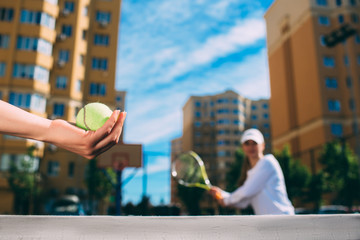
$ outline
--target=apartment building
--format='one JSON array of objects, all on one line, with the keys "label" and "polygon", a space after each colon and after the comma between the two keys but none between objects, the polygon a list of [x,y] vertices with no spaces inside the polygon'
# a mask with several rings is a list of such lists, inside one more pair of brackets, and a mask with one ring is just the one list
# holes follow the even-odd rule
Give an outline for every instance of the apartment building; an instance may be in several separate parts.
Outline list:
[{"label": "apartment building", "polygon": [[[124,109],[126,92],[115,90],[116,59],[121,0],[14,0],[0,2],[0,95],[1,99],[35,114],[52,119],[60,118],[70,122],[75,122],[76,113],[88,102],[101,102],[113,109],[117,108]],[[84,183],[85,171],[87,160],[69,152],[41,142],[5,136],[0,136],[0,170],[5,173],[11,162],[20,162],[25,158],[29,146],[36,145],[36,166],[34,170],[39,169],[43,189],[51,198],[68,193],[86,197],[86,187]],[[12,211],[12,195],[4,178],[0,175],[0,213]]]},{"label": "apartment building", "polygon": [[[265,141],[267,142],[267,153],[271,148],[271,143],[269,105],[268,100],[263,99],[254,101],[246,98],[231,90],[214,95],[202,96],[191,96],[185,104],[183,108],[183,133],[182,137],[172,141],[172,161],[177,153],[192,150],[199,154],[203,160],[210,180],[212,184],[224,188],[226,187],[225,177],[228,170],[235,159],[235,152],[240,146],[240,140],[242,132],[248,128],[254,127],[264,132]],[[180,203],[176,193],[176,183],[172,182],[171,198],[172,203]],[[214,201],[207,196],[203,204],[204,207],[214,207]]]},{"label": "apartment building", "polygon": [[360,10],[360,2],[356,0],[312,0],[298,1],[276,0],[265,14],[267,29],[267,38],[271,92],[271,124],[273,149],[281,149],[285,144],[289,145],[294,155],[298,156],[315,172],[318,167],[315,161],[316,155],[323,144],[336,138],[345,138],[355,150],[358,129],[360,104],[360,74],[359,70],[360,62],[360,37],[359,33],[332,48],[327,47],[325,43],[325,36],[338,29],[346,23],[359,32],[360,26],[359,18]]}]

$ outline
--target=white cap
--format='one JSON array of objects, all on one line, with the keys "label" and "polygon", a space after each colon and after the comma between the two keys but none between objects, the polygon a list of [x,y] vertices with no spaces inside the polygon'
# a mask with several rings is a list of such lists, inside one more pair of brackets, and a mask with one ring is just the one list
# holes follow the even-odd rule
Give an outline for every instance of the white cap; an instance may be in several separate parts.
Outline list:
[{"label": "white cap", "polygon": [[254,141],[258,144],[260,144],[264,143],[264,138],[262,134],[258,129],[252,128],[245,131],[244,132],[242,136],[241,141],[242,144],[247,141],[249,140],[253,140]]}]

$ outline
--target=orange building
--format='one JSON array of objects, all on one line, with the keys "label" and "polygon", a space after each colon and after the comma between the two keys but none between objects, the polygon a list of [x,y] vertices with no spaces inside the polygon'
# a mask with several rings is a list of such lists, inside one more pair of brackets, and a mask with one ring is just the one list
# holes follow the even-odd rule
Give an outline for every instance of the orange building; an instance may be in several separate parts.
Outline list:
[{"label": "orange building", "polygon": [[[110,1],[106,0],[14,0],[0,2],[0,98],[14,105],[41,116],[51,118],[60,118],[75,123],[75,117],[80,108],[89,102],[103,102],[113,109],[117,108],[124,109],[125,101],[125,92],[115,90],[116,59],[121,0]],[[38,165],[45,193],[49,196],[55,197],[66,193],[77,194],[82,198],[86,198],[86,187],[84,182],[87,160],[69,152],[41,142],[0,135],[1,172],[6,172],[11,162],[21,162],[26,156],[27,148],[36,144],[37,150],[36,166]],[[9,190],[5,178],[0,175],[0,213],[12,213],[12,195]]]},{"label": "orange building", "polygon": [[323,37],[337,29],[345,23],[349,23],[355,29],[360,30],[359,16],[360,10],[360,2],[353,0],[310,0],[298,1],[276,0],[265,14],[267,26],[267,38],[271,91],[271,97],[270,101],[271,109],[272,144],[274,149],[280,150],[284,145],[289,144],[294,155],[298,156],[315,172],[318,167],[315,160],[318,152],[323,144],[336,138],[345,137],[355,149],[356,144],[355,137],[359,122],[358,115],[360,111],[360,87],[359,82],[360,74],[359,70],[360,62],[360,35],[358,34],[347,39],[347,41],[332,48],[326,46]]}]

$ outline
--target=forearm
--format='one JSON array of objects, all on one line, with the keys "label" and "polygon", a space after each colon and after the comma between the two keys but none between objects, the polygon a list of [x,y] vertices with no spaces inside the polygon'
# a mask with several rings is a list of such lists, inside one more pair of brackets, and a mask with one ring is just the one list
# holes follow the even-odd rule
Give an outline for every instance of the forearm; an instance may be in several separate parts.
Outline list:
[{"label": "forearm", "polygon": [[0,125],[0,133],[7,134],[20,137],[33,139],[42,141],[46,141],[45,137],[46,133],[50,126],[52,121],[48,119],[32,114],[12,105],[7,103],[3,101],[0,101],[0,114],[1,118]]}]

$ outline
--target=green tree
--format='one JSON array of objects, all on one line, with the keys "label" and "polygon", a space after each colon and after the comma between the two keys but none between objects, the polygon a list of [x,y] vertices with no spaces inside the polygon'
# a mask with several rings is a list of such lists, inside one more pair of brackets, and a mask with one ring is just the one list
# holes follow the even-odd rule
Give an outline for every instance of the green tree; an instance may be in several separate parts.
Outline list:
[{"label": "green tree", "polygon": [[27,155],[22,159],[18,162],[11,162],[6,178],[10,188],[14,195],[14,201],[13,205],[15,214],[30,214],[34,212],[30,210],[32,206],[35,202],[34,200],[40,193],[40,189],[37,185],[37,176],[35,171],[34,166],[36,159],[34,155],[34,152],[36,149],[35,145],[28,148]]},{"label": "green tree", "polygon": [[335,204],[342,204],[351,207],[354,201],[359,199],[360,195],[359,191],[354,190],[356,189],[360,189],[360,182],[358,170],[358,164],[357,160],[355,156],[344,140],[340,142],[336,141],[325,144],[324,148],[320,156],[319,161],[323,166],[323,172],[325,191],[327,192],[331,192],[336,194],[334,201]]},{"label": "green tree", "polygon": [[103,201],[110,196],[113,191],[113,182],[115,182],[115,174],[114,170],[110,169],[111,168],[102,170],[97,167],[96,159],[93,159],[88,162],[87,170],[86,179],[85,179],[88,191],[88,195],[90,203],[91,209],[91,213],[98,211],[94,207],[94,203],[95,201],[99,202]]},{"label": "green tree", "polygon": [[307,202],[313,203],[313,208],[314,212],[318,212],[320,208],[322,201],[322,196],[324,189],[324,181],[323,172],[321,171],[311,176],[307,190],[304,200]]},{"label": "green tree", "polygon": [[238,187],[239,177],[240,179],[242,165],[245,158],[245,156],[243,150],[240,148],[238,148],[235,153],[235,160],[231,165],[228,172],[226,174],[226,178],[225,176],[226,182],[226,191],[231,192],[235,191],[239,186]]},{"label": "green tree", "polygon": [[177,187],[179,197],[184,204],[187,210],[189,215],[200,215],[201,213],[200,205],[200,201],[202,198],[205,191],[205,190],[200,188],[194,187],[186,187],[182,185],[178,184],[178,189]]},{"label": "green tree", "polygon": [[292,200],[295,198],[303,198],[307,192],[307,188],[311,179],[311,175],[310,172],[306,166],[302,164],[299,160],[295,160],[292,156],[289,147],[285,146],[282,151],[275,154],[276,159],[278,160],[283,172],[286,186],[288,195],[290,200]]}]

